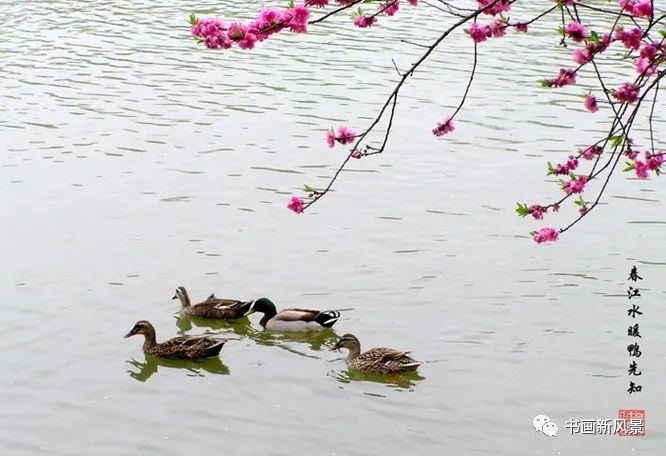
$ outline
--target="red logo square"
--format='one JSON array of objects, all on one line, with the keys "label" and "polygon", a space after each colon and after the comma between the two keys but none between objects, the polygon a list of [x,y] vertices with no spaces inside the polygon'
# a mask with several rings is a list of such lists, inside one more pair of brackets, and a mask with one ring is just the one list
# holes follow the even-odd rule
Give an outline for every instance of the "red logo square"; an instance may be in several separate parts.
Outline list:
[{"label": "red logo square", "polygon": [[645,436],[645,431],[646,415],[645,410],[637,409],[620,409],[618,413],[618,417],[616,429],[616,433],[621,436]]}]

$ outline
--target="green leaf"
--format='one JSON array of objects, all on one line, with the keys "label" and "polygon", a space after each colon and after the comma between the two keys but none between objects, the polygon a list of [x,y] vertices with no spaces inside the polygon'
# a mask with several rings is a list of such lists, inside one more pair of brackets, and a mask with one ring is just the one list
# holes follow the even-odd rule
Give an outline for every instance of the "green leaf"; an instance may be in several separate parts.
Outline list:
[{"label": "green leaf", "polygon": [[529,214],[529,210],[527,204],[523,204],[517,203],[516,211],[517,213],[520,217],[524,217]]},{"label": "green leaf", "polygon": [[634,163],[630,162],[626,162],[626,166],[623,170],[624,172],[631,171],[635,169],[635,167]]},{"label": "green leaf", "polygon": [[196,16],[195,13],[191,13],[189,17],[189,23],[192,25],[197,25],[195,24],[199,21],[198,20]]},{"label": "green leaf", "polygon": [[610,143],[613,148],[616,148],[620,146],[623,141],[623,136],[621,133],[620,135],[616,135],[611,137],[610,139]]},{"label": "green leaf", "polygon": [[288,3],[288,8],[294,8],[295,4],[295,1],[294,0],[290,0]]},{"label": "green leaf", "polygon": [[304,186],[304,192],[309,193],[313,193],[317,192],[313,188],[306,184]]},{"label": "green leaf", "polygon": [[588,36],[588,41],[595,42],[597,43],[601,41],[601,39],[599,35],[596,31],[592,31],[590,34],[589,38]]},{"label": "green leaf", "polygon": [[548,171],[547,175],[550,175],[555,174],[555,169],[551,163],[550,161],[547,163],[548,167]]},{"label": "green leaf", "polygon": [[582,197],[582,195],[579,195],[578,199],[577,199],[574,201],[576,205],[583,207],[584,207],[588,204],[587,203]]},{"label": "green leaf", "polygon": [[659,31],[659,33],[661,36],[666,38],[666,29],[663,29]]},{"label": "green leaf", "polygon": [[538,81],[541,87],[550,88],[551,86],[550,81],[549,83],[548,79],[543,79]]}]

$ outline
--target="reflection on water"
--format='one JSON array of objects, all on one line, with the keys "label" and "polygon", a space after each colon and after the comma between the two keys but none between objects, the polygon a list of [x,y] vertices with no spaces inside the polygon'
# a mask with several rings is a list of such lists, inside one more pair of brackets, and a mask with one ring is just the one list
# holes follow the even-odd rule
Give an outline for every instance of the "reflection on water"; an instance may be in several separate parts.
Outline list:
[{"label": "reflection on water", "polygon": [[337,381],[344,384],[348,384],[352,382],[374,382],[405,389],[411,389],[420,381],[426,379],[416,371],[407,372],[398,374],[382,374],[366,372],[349,369],[345,371],[340,371],[332,370],[327,374]]},{"label": "reflection on water", "polygon": [[142,362],[133,358],[125,362],[136,368],[135,370],[129,369],[127,371],[132,378],[141,382],[145,382],[158,372],[159,367],[187,370],[189,376],[196,376],[203,377],[205,371],[211,374],[228,375],[230,372],[229,368],[223,363],[219,357],[214,357],[202,360],[187,360],[167,359],[159,358],[149,354],[144,354],[144,361]]},{"label": "reflection on water", "polygon": [[[0,286],[3,295],[0,394],[0,447],[3,455],[105,456],[175,454],[217,455],[222,441],[229,455],[257,454],[288,455],[443,454],[514,456],[534,455],[653,456],[666,447],[666,398],[657,389],[666,372],[657,350],[666,345],[665,254],[656,241],[664,237],[665,178],[635,181],[621,175],[610,183],[605,206],[553,246],[532,246],[527,233],[543,224],[514,216],[515,201],[537,203],[559,191],[543,173],[545,165],[597,140],[606,117],[585,112],[579,96],[595,75],[581,74],[581,85],[555,91],[541,89],[536,81],[556,73],[573,50],[560,48],[553,24],[535,23],[530,32],[480,44],[479,68],[453,137],[437,141],[431,134],[432,125],[453,111],[467,83],[472,43],[464,33],[454,34],[402,88],[387,153],[353,162],[326,197],[307,214],[290,214],[284,204],[306,184],[324,188],[343,158],[344,150],[326,148],[324,130],[344,124],[360,132],[369,125],[398,79],[391,57],[400,69],[415,61],[424,49],[400,41],[415,38],[425,44],[445,26],[431,7],[406,8],[370,30],[359,31],[346,14],[305,34],[278,34],[250,52],[210,52],[190,39],[186,19],[190,12],[248,21],[265,2],[178,0],[0,1],[0,16],[13,19],[0,45]],[[170,291],[176,282],[235,296],[269,296],[282,307],[326,308],[355,307],[329,331],[305,334],[268,333],[258,326],[259,315],[231,323],[175,317]],[[568,418],[610,417],[620,407],[649,409],[651,428],[643,439],[566,438],[530,439],[531,417],[543,412],[562,425]],[[200,333],[235,339],[222,349],[220,361],[161,361],[140,355],[140,341],[122,343],[120,337],[141,317],[154,323],[160,337]],[[393,341],[427,362],[416,373],[394,378],[346,371],[343,357],[327,350],[337,334],[354,333],[369,347]],[[646,389],[637,397],[626,395],[626,332],[622,282],[634,262],[644,278]],[[522,2],[511,19],[526,19],[546,2]],[[655,142],[664,149],[664,109],[655,109]],[[576,212],[564,207],[546,223],[558,226]],[[385,400],[366,400],[365,395],[383,395]],[[636,127],[637,145],[646,131]],[[612,86],[625,81],[619,71]]]},{"label": "reflection on water", "polygon": [[278,347],[300,356],[315,358],[319,357],[299,349],[297,345],[304,345],[313,351],[319,351],[331,346],[339,338],[334,329],[328,328],[316,331],[297,332],[283,331],[269,331],[255,325],[247,318],[231,321],[218,320],[198,318],[180,314],[176,319],[176,324],[179,329],[179,334],[183,335],[195,326],[209,329],[206,334],[229,338],[229,334],[236,334],[238,339],[247,338],[259,345]]},{"label": "reflection on water", "polygon": [[243,318],[231,321],[210,319],[190,316],[179,313],[175,317],[179,335],[184,335],[195,327],[200,328],[205,328],[209,330],[230,330],[238,334],[243,334],[247,330],[243,327],[249,327],[251,324],[247,318]]}]

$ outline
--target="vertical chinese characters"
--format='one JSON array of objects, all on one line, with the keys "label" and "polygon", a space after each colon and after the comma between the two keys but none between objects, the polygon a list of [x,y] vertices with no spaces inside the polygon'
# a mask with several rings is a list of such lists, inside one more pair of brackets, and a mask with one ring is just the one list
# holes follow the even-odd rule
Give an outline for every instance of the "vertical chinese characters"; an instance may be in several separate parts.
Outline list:
[{"label": "vertical chinese characters", "polygon": [[[631,380],[632,377],[641,376],[642,373],[638,366],[637,358],[640,358],[642,354],[639,343],[637,342],[638,338],[642,338],[640,331],[639,323],[633,321],[638,319],[644,313],[640,310],[640,306],[633,302],[627,311],[627,315],[633,320],[628,328],[628,336],[634,340],[626,347],[630,357],[635,359],[631,359],[628,367],[629,385],[627,392],[631,394],[642,391],[642,386]],[[639,288],[631,285],[627,291],[628,299],[630,300],[641,296]],[[639,280],[644,280],[638,274],[637,267],[633,266],[627,279],[636,283]]]}]

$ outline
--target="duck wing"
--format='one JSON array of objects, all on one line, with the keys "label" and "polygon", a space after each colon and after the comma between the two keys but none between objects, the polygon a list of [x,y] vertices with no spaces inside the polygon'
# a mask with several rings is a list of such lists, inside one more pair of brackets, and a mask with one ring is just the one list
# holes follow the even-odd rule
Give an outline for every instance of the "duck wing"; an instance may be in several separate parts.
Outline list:
[{"label": "duck wing", "polygon": [[207,336],[179,336],[158,344],[154,350],[157,355],[169,358],[191,359],[208,357],[217,355],[227,341],[226,339],[220,339]]},{"label": "duck wing", "polygon": [[285,309],[276,314],[273,318],[277,320],[286,321],[307,321],[305,322],[315,321],[316,317],[321,313],[317,310],[306,309],[292,308],[288,308],[290,309]]},{"label": "duck wing", "polygon": [[359,355],[359,359],[375,363],[380,370],[391,372],[397,372],[416,369],[421,363],[408,356],[409,351],[399,351],[394,349],[382,347],[378,347],[369,350]]},{"label": "duck wing", "polygon": [[185,313],[190,316],[217,319],[229,320],[241,318],[244,313],[244,306],[248,303],[238,300],[214,298],[209,297],[206,301],[203,302],[185,309]]},{"label": "duck wing", "polygon": [[310,309],[290,308],[280,311],[273,319],[280,321],[294,321],[315,322],[322,326],[327,328],[332,326],[340,317],[340,313],[336,311],[329,311],[331,310],[322,311]]}]

